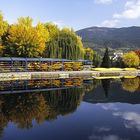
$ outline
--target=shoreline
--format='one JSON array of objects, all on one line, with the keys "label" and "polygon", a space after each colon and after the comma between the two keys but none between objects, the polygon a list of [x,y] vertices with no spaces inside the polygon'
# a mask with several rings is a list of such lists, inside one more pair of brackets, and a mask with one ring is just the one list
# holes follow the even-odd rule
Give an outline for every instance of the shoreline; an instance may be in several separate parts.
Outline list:
[{"label": "shoreline", "polygon": [[12,72],[4,73],[0,73],[0,81],[4,81],[17,80],[29,80],[46,79],[60,79],[71,78],[75,78],[92,79],[101,79],[118,78],[129,77],[130,75],[130,78],[140,76],[140,70],[135,70],[137,71],[61,71],[45,72]]}]

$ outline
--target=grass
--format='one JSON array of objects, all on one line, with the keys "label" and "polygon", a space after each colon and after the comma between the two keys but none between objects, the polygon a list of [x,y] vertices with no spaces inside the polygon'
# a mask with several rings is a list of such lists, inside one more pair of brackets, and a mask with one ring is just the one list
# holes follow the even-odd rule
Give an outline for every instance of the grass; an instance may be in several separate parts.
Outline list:
[{"label": "grass", "polygon": [[134,68],[124,68],[125,71],[136,71],[138,69]]},{"label": "grass", "polygon": [[96,77],[94,78],[99,80],[104,79],[119,79],[123,77],[124,76],[105,76],[107,77],[104,76],[102,77]]},{"label": "grass", "polygon": [[107,72],[120,71],[136,71],[138,69],[134,68],[92,68],[93,71],[100,71],[105,72],[103,71]]},{"label": "grass", "polygon": [[109,70],[114,71],[123,71],[123,69],[121,68],[109,68]]},{"label": "grass", "polygon": [[122,78],[131,79],[136,78],[138,76],[125,76]]},{"label": "grass", "polygon": [[109,69],[105,68],[92,68],[93,71],[109,71]]}]

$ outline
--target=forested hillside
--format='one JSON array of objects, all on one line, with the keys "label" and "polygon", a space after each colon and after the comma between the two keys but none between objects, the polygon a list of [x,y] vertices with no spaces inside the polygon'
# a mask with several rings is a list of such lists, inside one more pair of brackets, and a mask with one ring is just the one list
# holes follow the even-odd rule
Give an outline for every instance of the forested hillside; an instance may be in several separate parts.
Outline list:
[{"label": "forested hillside", "polygon": [[134,27],[117,28],[113,28],[97,27],[93,27],[82,29],[78,31],[77,32],[78,35],[82,37],[83,41],[85,47],[88,47],[96,49],[103,48],[105,43],[108,43],[110,48],[117,49],[122,49],[126,50],[131,49],[131,50],[140,48],[140,27],[132,26]]}]

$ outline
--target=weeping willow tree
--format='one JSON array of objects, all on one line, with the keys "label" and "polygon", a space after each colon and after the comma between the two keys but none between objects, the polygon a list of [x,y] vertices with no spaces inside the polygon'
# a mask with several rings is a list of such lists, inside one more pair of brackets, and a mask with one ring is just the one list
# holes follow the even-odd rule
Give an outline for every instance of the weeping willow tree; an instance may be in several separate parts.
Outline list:
[{"label": "weeping willow tree", "polygon": [[51,23],[50,23],[46,25],[46,27],[50,34],[50,41],[46,43],[46,50],[44,54],[45,57],[56,58],[61,58],[74,60],[79,59],[83,59],[84,57],[84,50],[82,42],[80,37],[76,35],[76,34],[73,30],[68,28],[64,28],[61,30],[55,25]]},{"label": "weeping willow tree", "polygon": [[45,99],[48,104],[52,110],[51,111],[49,117],[51,117],[46,119],[55,119],[58,115],[62,114],[60,115],[66,115],[70,114],[75,111],[80,104],[82,100],[85,93],[83,88],[69,88],[71,89],[67,89],[55,91],[49,91],[48,94],[44,94]]}]

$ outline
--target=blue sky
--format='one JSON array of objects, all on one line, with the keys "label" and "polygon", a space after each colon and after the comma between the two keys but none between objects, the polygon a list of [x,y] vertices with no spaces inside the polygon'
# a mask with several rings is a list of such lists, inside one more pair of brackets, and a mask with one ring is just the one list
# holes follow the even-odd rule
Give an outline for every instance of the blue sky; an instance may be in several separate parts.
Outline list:
[{"label": "blue sky", "polygon": [[135,26],[139,26],[140,24],[140,0],[0,0],[0,9],[2,12],[6,20],[10,23],[14,23],[16,22],[18,17],[23,16],[29,16],[33,18],[35,25],[38,21],[45,22],[53,22],[57,24],[61,27],[65,26],[74,28],[76,30],[84,28],[93,26],[114,27],[122,27]]}]

